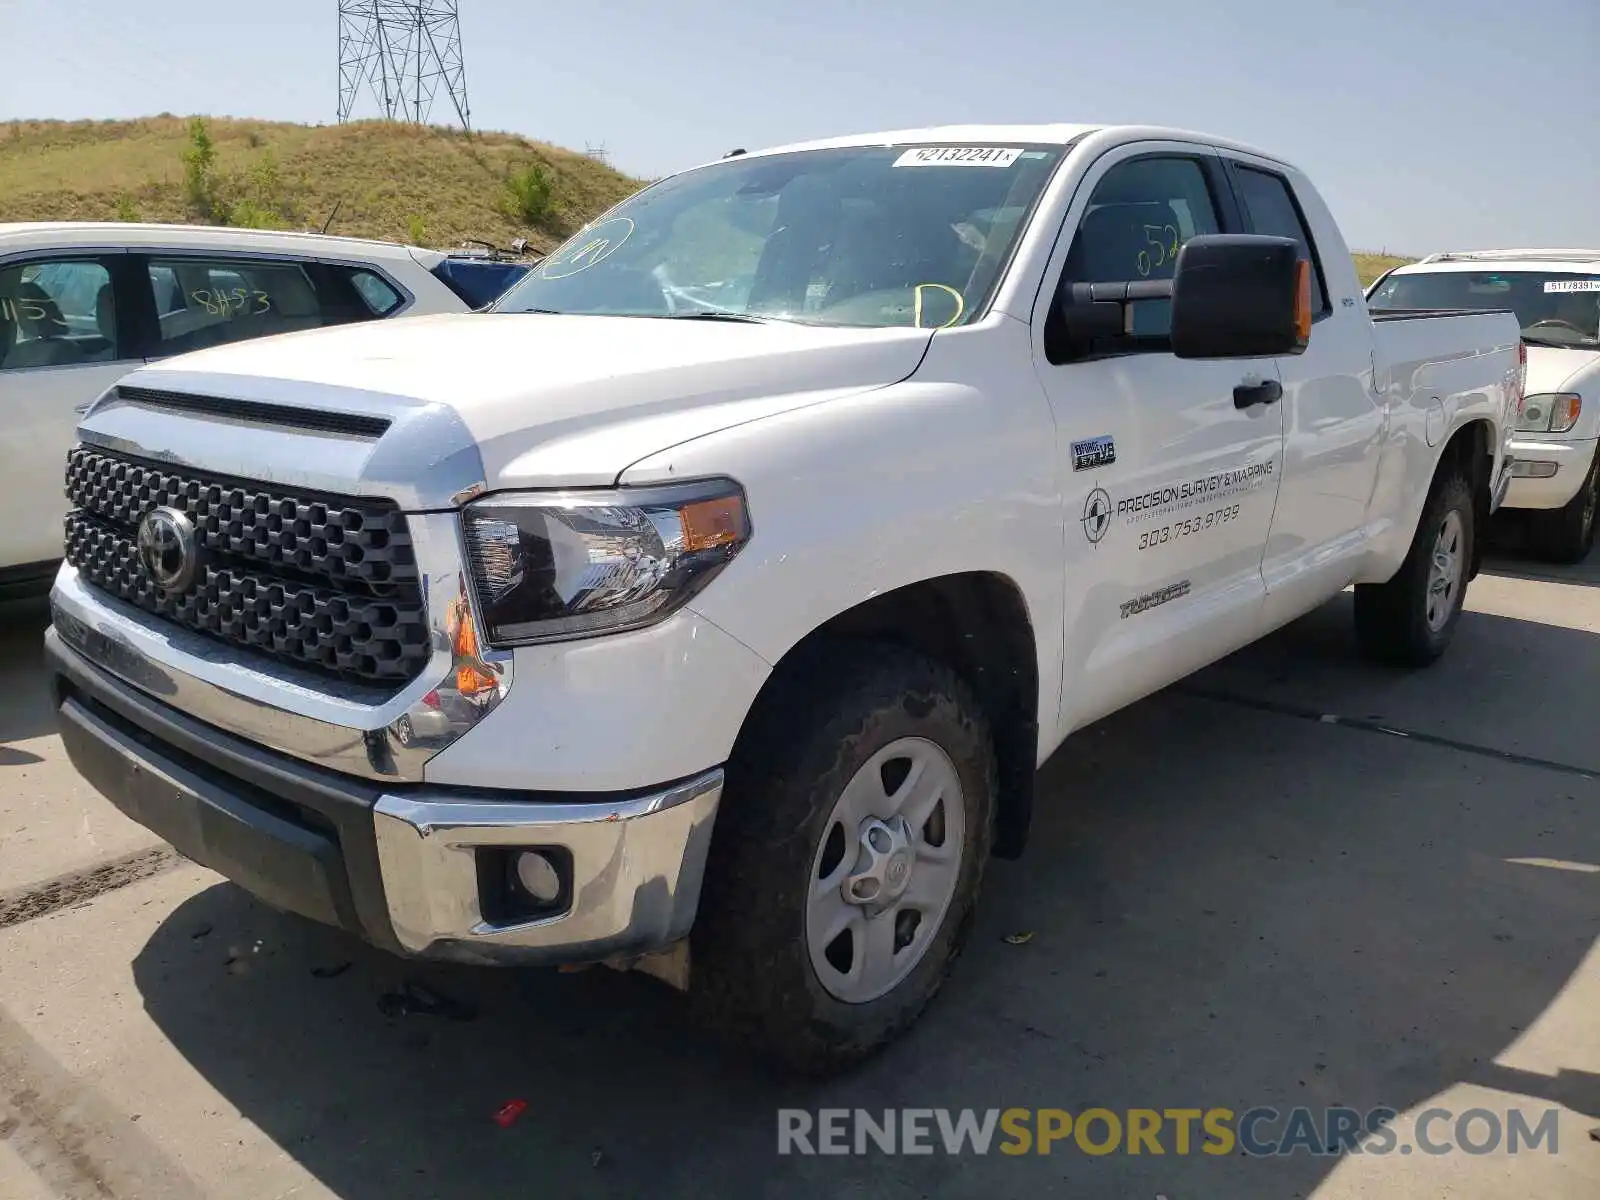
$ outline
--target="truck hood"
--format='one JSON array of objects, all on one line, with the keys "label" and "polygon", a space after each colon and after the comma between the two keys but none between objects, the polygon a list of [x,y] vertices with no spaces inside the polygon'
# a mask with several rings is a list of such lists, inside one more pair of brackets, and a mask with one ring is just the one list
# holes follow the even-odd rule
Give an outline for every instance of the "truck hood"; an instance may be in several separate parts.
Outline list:
[{"label": "truck hood", "polygon": [[1600,351],[1529,345],[1527,349],[1527,374],[1525,392],[1529,395],[1566,391],[1584,392],[1586,404],[1593,398],[1593,386],[1600,377]]},{"label": "truck hood", "polygon": [[[263,403],[282,408],[388,417],[391,428],[365,449],[312,445],[286,450],[280,428],[271,442],[234,418],[227,437],[201,437],[191,426],[208,418],[168,411],[161,457],[246,477],[265,477],[362,495],[383,491],[406,474],[435,470],[497,488],[607,485],[639,458],[731,426],[902,380],[917,369],[931,331],[541,314],[446,314],[293,333],[194,352],[139,369],[121,381],[123,386]],[[80,429],[91,440],[148,450],[153,412],[109,397],[95,406]],[[426,505],[445,493],[410,481],[387,489]]]}]

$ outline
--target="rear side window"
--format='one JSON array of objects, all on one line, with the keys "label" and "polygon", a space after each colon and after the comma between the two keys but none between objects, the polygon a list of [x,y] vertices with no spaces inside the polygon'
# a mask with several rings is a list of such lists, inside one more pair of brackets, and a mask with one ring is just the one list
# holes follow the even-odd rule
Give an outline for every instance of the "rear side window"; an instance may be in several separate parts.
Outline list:
[{"label": "rear side window", "polygon": [[118,334],[111,276],[106,264],[97,260],[56,260],[0,268],[0,371],[116,361]]},{"label": "rear side window", "polygon": [[295,262],[230,259],[216,260],[175,256],[150,259],[148,268],[159,320],[158,355],[169,356],[213,346],[335,323],[305,267]]},{"label": "rear side window", "polygon": [[1329,305],[1317,258],[1309,232],[1286,180],[1278,175],[1235,163],[1234,172],[1241,199],[1255,234],[1291,238],[1299,244],[1302,258],[1309,262],[1312,275],[1312,300],[1318,314],[1329,311]]},{"label": "rear side window", "polygon": [[404,297],[388,282],[372,271],[358,269],[350,272],[348,278],[351,285],[374,316],[385,316],[391,313],[403,303]]}]

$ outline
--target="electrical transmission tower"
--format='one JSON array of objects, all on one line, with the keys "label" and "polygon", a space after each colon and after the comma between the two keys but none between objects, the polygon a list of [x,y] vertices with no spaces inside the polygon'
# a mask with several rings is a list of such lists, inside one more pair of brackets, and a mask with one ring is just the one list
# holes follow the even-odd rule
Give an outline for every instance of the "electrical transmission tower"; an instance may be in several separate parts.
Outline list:
[{"label": "electrical transmission tower", "polygon": [[385,118],[426,125],[437,93],[446,93],[464,130],[470,126],[457,0],[338,0],[339,26],[339,123],[349,121],[363,91],[370,92]]}]

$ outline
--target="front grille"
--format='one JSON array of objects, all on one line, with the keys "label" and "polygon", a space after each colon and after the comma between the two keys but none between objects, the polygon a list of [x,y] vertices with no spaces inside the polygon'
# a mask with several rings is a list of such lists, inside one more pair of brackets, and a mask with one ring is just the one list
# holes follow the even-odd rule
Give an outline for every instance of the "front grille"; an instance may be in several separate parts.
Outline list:
[{"label": "front grille", "polygon": [[[417,676],[432,653],[418,571],[404,516],[391,501],[292,492],[269,485],[202,474],[80,446],[69,452],[65,487],[73,509],[66,518],[66,556],[88,582],[135,606],[237,646],[250,648],[333,676],[396,685]],[[161,505],[186,513],[195,526],[201,561],[192,584],[179,594],[161,590],[136,553],[137,525],[146,512]]]}]

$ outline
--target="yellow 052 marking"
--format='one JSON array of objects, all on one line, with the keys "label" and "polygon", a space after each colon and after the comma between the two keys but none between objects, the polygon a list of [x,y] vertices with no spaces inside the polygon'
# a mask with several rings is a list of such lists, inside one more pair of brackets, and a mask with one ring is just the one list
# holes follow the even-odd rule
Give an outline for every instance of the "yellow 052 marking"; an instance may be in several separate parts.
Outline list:
[{"label": "yellow 052 marking", "polygon": [[1181,247],[1178,229],[1171,224],[1159,225],[1146,224],[1143,228],[1146,246],[1137,252],[1135,266],[1140,277],[1148,277],[1154,269],[1158,269],[1175,260]]}]

